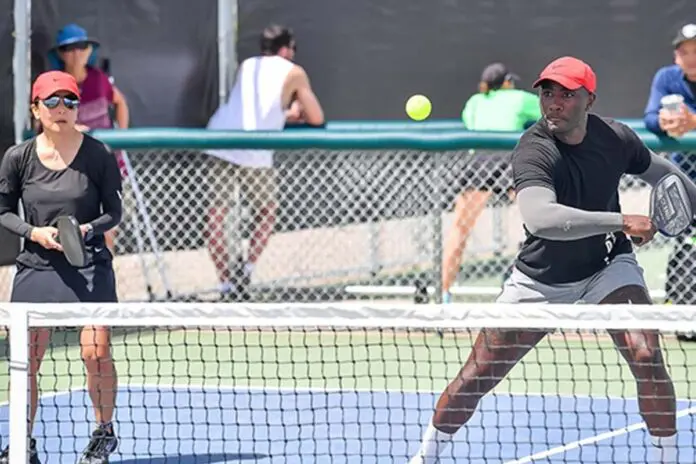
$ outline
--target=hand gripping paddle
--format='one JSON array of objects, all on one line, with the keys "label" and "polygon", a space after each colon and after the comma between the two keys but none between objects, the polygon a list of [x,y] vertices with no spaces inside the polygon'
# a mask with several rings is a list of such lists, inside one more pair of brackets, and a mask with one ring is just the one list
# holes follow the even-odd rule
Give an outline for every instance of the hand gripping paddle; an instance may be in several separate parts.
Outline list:
[{"label": "hand gripping paddle", "polygon": [[79,267],[84,267],[87,263],[87,257],[85,245],[78,221],[72,216],[62,216],[57,219],[58,241],[62,245],[64,254],[67,260],[72,266]]}]

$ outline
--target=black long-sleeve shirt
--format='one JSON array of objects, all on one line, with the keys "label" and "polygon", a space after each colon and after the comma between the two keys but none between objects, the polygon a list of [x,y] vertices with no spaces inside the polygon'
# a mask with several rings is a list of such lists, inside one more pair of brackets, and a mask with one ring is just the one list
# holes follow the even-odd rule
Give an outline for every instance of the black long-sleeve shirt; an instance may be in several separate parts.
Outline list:
[{"label": "black long-sleeve shirt", "polygon": [[[121,175],[115,158],[102,143],[86,134],[74,161],[64,170],[49,170],[39,159],[36,148],[36,138],[31,139],[8,149],[0,163],[0,225],[11,232],[27,239],[16,261],[26,266],[41,269],[50,269],[68,262],[63,253],[55,250],[48,250],[29,239],[33,227],[55,226],[57,218],[64,215],[73,215],[80,224],[91,224],[95,234],[86,244],[89,263],[101,261],[110,261],[112,257],[105,245],[104,233],[118,224],[122,218]],[[21,200],[27,221],[21,219],[18,214],[18,205]]]}]

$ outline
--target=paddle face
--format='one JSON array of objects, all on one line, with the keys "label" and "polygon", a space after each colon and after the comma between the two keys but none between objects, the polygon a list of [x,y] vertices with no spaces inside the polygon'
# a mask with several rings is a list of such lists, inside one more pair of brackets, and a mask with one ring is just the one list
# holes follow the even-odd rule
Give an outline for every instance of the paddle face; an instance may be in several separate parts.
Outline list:
[{"label": "paddle face", "polygon": [[678,175],[672,173],[665,176],[653,187],[650,200],[650,216],[655,224],[659,232],[668,237],[675,237],[685,232],[691,225],[693,218],[693,213],[688,195],[683,182]]},{"label": "paddle face", "polygon": [[84,267],[87,262],[86,250],[82,234],[80,230],[78,221],[73,216],[60,216],[57,221],[57,228],[59,232],[58,239],[63,248],[64,253],[68,262],[75,267]]}]

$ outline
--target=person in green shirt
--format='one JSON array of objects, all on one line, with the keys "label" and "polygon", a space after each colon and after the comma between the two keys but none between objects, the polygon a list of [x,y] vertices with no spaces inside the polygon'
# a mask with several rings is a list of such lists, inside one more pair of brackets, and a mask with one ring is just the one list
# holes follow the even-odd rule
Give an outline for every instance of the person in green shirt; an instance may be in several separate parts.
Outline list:
[{"label": "person in green shirt", "polygon": [[541,118],[541,113],[538,96],[534,93],[516,88],[516,83],[520,78],[514,74],[508,72],[506,67],[500,63],[495,63],[486,67],[483,71],[478,93],[471,96],[466,103],[461,115],[465,128],[472,131],[507,131],[518,132],[522,131]]},{"label": "person in green shirt", "polygon": [[[497,196],[508,195],[512,196],[511,176],[507,174],[509,153],[489,151],[479,151],[465,159],[465,165],[459,175],[456,187],[460,193],[455,200],[453,223],[448,233],[443,252],[442,275],[443,303],[451,302],[450,288],[454,283],[461,266],[462,256],[468,238],[478,219],[493,194]],[[538,95],[516,88],[519,77],[509,71],[503,63],[492,63],[484,69],[479,86],[479,92],[469,98],[462,112],[462,118],[465,129],[472,131],[506,131],[521,132],[541,118]]]}]

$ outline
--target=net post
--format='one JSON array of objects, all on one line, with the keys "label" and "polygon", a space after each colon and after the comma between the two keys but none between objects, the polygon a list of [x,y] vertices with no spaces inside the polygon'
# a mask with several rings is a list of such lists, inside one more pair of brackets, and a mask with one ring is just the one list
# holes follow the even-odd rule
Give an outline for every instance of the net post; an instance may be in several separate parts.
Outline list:
[{"label": "net post", "polygon": [[28,387],[29,361],[29,321],[28,310],[24,308],[12,308],[10,312],[10,403],[9,408],[10,416],[9,433],[10,453],[9,458],[11,463],[26,463],[28,454],[28,442],[29,438],[27,433],[29,397]]}]

